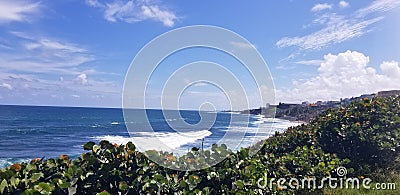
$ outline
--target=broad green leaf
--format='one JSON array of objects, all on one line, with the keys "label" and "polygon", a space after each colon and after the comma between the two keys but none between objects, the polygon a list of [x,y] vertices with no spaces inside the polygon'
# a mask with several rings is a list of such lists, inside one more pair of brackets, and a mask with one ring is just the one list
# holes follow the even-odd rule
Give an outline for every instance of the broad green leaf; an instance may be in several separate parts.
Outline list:
[{"label": "broad green leaf", "polygon": [[97,195],[109,195],[111,194],[106,191],[102,191],[104,192],[97,193]]},{"label": "broad green leaf", "polygon": [[36,182],[37,181],[41,178],[44,177],[44,174],[40,172],[41,173],[33,173],[31,179],[32,182]]},{"label": "broad green leaf", "polygon": [[93,142],[86,142],[88,143],[84,144],[83,148],[85,149],[83,150],[92,150],[94,145],[96,144]]},{"label": "broad green leaf", "polygon": [[124,191],[128,189],[129,189],[129,187],[126,182],[120,182],[119,185],[119,189],[123,191]]},{"label": "broad green leaf", "polygon": [[20,179],[18,178],[12,177],[10,180],[12,186],[15,188],[19,185],[20,181]]},{"label": "broad green leaf", "polygon": [[2,195],[5,189],[8,185],[7,181],[4,179],[3,180],[0,184],[0,192]]},{"label": "broad green leaf", "polygon": [[44,192],[42,191],[46,192],[50,192],[51,189],[49,184],[47,183],[41,182],[40,184],[39,182],[37,189],[39,190],[37,191]]},{"label": "broad green leaf", "polygon": [[244,188],[244,184],[242,180],[238,180],[237,182],[236,180],[236,185],[239,189],[243,189]]}]

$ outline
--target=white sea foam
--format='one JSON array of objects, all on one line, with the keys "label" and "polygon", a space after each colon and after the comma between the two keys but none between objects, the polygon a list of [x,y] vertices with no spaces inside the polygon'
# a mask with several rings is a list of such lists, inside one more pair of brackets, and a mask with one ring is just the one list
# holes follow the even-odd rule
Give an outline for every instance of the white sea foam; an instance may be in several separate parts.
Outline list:
[{"label": "white sea foam", "polygon": [[173,152],[180,147],[187,144],[196,142],[196,141],[211,135],[212,133],[206,129],[201,131],[181,132],[157,132],[153,133],[149,132],[138,132],[132,133],[131,137],[115,136],[109,135],[93,137],[98,140],[107,140],[113,143],[121,144],[125,144],[130,141],[137,145],[141,151],[145,151],[154,149],[157,150]]},{"label": "white sea foam", "polygon": [[272,135],[276,132],[274,131],[280,131],[280,129],[276,129],[271,127],[272,126],[256,127],[242,127],[232,126],[222,131],[237,132],[254,133],[265,135]]},{"label": "white sea foam", "polygon": [[[262,116],[257,116],[252,118],[257,118],[258,120],[252,123],[256,127],[238,126],[231,126],[224,130],[222,130],[230,133],[230,136],[225,138],[223,141],[230,149],[237,150],[243,147],[248,147],[258,142],[259,141],[264,140],[272,136],[277,132],[282,132],[286,131],[288,127],[300,125],[301,123],[292,122],[287,120],[278,119],[270,118],[265,118]],[[248,133],[253,135],[245,135]],[[217,143],[222,145],[222,142]],[[240,139],[240,142],[237,141]]]},{"label": "white sea foam", "polygon": [[0,158],[0,168],[4,168],[12,165],[15,163],[28,162],[32,159],[24,158]]},{"label": "white sea foam", "polygon": [[256,134],[264,139],[271,136],[275,134],[275,132],[282,132],[286,130],[290,127],[300,125],[301,123],[296,122],[292,122],[287,120],[272,118],[265,118],[264,116],[260,115],[256,115],[256,116],[252,118],[257,118],[257,121],[254,121],[249,124],[255,125],[255,127],[239,126],[231,126],[226,129],[221,131],[237,132],[241,132],[250,133]]},{"label": "white sea foam", "polygon": [[273,127],[279,129],[285,129],[285,130],[289,128],[290,127],[294,127],[302,124],[304,123],[298,122],[292,122],[287,120],[277,119],[278,120],[273,123]]},{"label": "white sea foam", "polygon": [[112,143],[121,144],[125,144],[129,142],[132,142],[133,141],[131,137],[118,136],[112,135],[106,135],[102,136],[90,137],[93,139],[100,140],[98,141],[102,140],[106,140]]},{"label": "white sea foam", "polygon": [[[188,149],[183,148],[182,146],[193,143],[209,136],[206,141],[209,142],[212,140],[219,144],[225,143],[229,147],[234,150],[238,149],[241,147],[247,147],[256,142],[267,138],[274,135],[277,132],[282,132],[291,126],[296,126],[302,123],[291,122],[291,121],[273,118],[266,118],[262,115],[250,116],[258,120],[251,122],[256,127],[249,127],[245,124],[240,124],[244,126],[237,126],[233,125],[224,129],[217,129],[221,131],[229,132],[228,136],[223,139],[221,137],[209,137],[212,134],[209,130],[182,132],[132,132],[130,137],[108,135],[93,137],[97,140],[107,140],[112,143],[125,144],[131,141],[138,147],[140,151],[145,151],[155,149],[155,150],[173,152],[177,154]],[[240,144],[238,143],[238,139],[241,139]],[[254,135],[248,135],[248,133],[252,134]]]},{"label": "white sea foam", "polygon": [[121,123],[117,122],[112,122],[111,125],[119,125]]},{"label": "white sea foam", "polygon": [[302,124],[302,122],[294,122],[287,120],[275,118],[267,118],[262,115],[256,115],[251,117],[258,120],[251,122],[251,124],[256,125],[258,125],[267,123],[272,123],[273,128],[282,129],[286,129],[293,126],[297,126]]}]

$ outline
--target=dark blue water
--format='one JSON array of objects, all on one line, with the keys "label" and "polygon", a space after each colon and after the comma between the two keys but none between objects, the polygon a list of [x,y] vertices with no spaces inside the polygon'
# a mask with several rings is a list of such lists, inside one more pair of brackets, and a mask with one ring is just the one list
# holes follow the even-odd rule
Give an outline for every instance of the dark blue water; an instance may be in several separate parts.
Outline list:
[{"label": "dark blue water", "polygon": [[61,154],[77,155],[82,152],[82,145],[88,141],[94,140],[94,137],[106,134],[125,136],[129,136],[124,125],[113,125],[116,122],[123,124],[123,116],[120,109],[83,108],[47,107],[25,106],[0,106],[0,163],[6,163],[6,161],[11,161],[28,159],[42,157],[55,157]]},{"label": "dark blue water", "polygon": [[[89,141],[93,141],[97,142],[102,139],[106,139],[112,142],[119,142],[123,143],[123,139],[130,139],[130,136],[126,128],[122,110],[109,108],[82,108],[60,107],[22,106],[10,106],[0,105],[0,167],[5,167],[15,162],[24,161],[34,158],[46,158],[57,157],[61,154],[65,154],[73,156],[80,155],[83,151],[83,144]],[[203,137],[205,140],[205,148],[210,146],[224,136],[232,119],[236,116],[235,123],[232,125],[238,129],[253,125],[260,119],[254,118],[250,118],[250,122],[246,120],[249,116],[218,112],[215,122],[209,131],[209,135],[201,137],[196,137],[192,140],[184,140],[178,148],[187,149],[196,146],[200,146]],[[165,119],[161,110],[147,110],[147,116],[153,128],[158,132],[165,132],[170,134],[163,134],[165,139],[171,139],[171,143],[176,139],[183,140],[175,135],[166,120],[177,120],[175,119]],[[201,119],[198,111],[179,111],[183,119],[190,124],[197,124]],[[247,132],[245,136],[254,136],[253,132]]]}]

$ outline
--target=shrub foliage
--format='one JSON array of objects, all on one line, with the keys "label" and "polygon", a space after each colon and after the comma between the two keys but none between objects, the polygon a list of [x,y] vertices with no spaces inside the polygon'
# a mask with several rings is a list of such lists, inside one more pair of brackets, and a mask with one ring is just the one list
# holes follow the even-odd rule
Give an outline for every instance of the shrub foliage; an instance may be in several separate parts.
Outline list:
[{"label": "shrub foliage", "polygon": [[324,151],[335,153],[341,158],[347,158],[351,160],[350,166],[354,167],[360,174],[370,173],[375,170],[384,168],[391,167],[400,153],[400,96],[384,98],[365,99],[353,102],[346,107],[335,110],[329,110],[315,121],[318,134],[318,140]]}]

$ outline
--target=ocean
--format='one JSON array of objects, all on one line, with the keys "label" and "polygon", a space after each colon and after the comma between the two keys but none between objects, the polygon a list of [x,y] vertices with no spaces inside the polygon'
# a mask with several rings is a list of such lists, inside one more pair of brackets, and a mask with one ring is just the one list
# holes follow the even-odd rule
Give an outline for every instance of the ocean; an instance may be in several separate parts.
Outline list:
[{"label": "ocean", "polygon": [[[112,108],[88,108],[66,107],[24,106],[0,105],[0,169],[18,162],[26,162],[34,158],[52,158],[65,154],[75,158],[83,153],[83,144],[89,141],[99,142],[101,140],[107,140],[113,143],[122,144],[132,140],[125,125],[122,109]],[[156,139],[160,139],[175,151],[187,151],[193,147],[201,147],[202,141],[205,150],[215,143],[221,144],[220,140],[229,132],[241,132],[246,131],[243,135],[239,146],[231,149],[236,150],[241,147],[247,147],[255,140],[262,140],[272,135],[276,131],[283,132],[289,127],[297,124],[286,120],[272,119],[227,112],[205,112],[201,113],[203,117],[209,115],[216,115],[216,119],[211,128],[206,128],[199,131],[188,131],[183,135],[175,131],[167,123],[178,119],[176,118],[165,118],[162,111],[148,109],[146,113],[152,127],[156,132],[154,137],[144,134],[131,133],[132,136],[137,136],[150,144]],[[197,124],[201,119],[200,112],[183,110],[179,112],[184,121],[190,124]],[[256,133],[257,128],[270,127],[270,132]],[[225,142],[237,141],[235,137],[231,137]],[[140,124],[135,127],[140,128]]]}]

